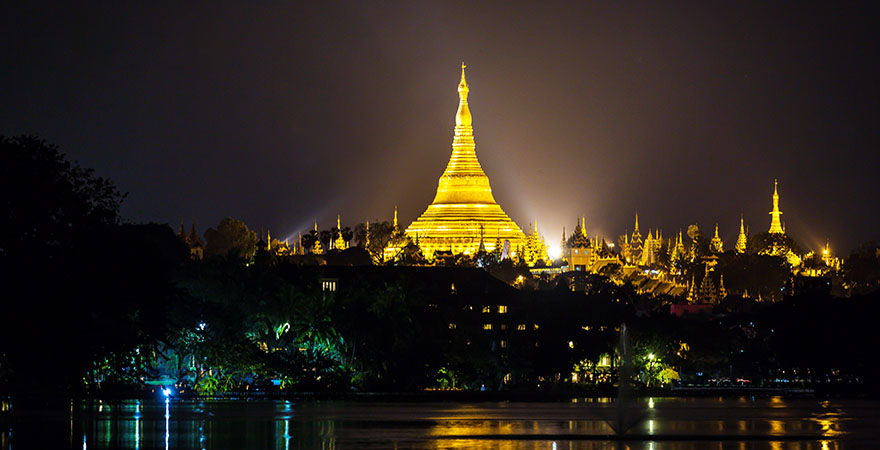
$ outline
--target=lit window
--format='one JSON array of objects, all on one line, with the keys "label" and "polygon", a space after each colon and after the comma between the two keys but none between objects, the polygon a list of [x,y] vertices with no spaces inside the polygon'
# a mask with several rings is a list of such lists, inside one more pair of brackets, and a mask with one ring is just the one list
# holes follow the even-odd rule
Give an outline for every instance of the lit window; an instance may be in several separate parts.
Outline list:
[{"label": "lit window", "polygon": [[569,341],[568,344],[569,348],[574,348],[574,344],[573,341]]},{"label": "lit window", "polygon": [[336,280],[323,280],[321,281],[322,285],[322,291],[336,292]]},{"label": "lit window", "polygon": [[539,329],[539,325],[537,324],[533,324],[533,326],[534,330],[538,330]]},{"label": "lit window", "polygon": [[524,324],[520,324],[518,325],[517,326],[517,330],[523,331],[526,330],[526,325]]},{"label": "lit window", "polygon": [[448,328],[452,330],[456,329],[457,327],[458,326],[454,323],[449,323]]},{"label": "lit window", "polygon": [[483,324],[483,330],[492,330],[492,324],[490,324],[486,323],[488,324]]},{"label": "lit window", "polygon": [[484,306],[482,309],[482,313],[490,313],[491,311],[491,307],[489,306]]},{"label": "lit window", "polygon": [[453,283],[451,283],[451,287],[450,290],[451,294],[455,294],[456,292],[455,284]]},{"label": "lit window", "polygon": [[498,312],[499,314],[503,314],[507,313],[507,306],[505,305],[499,305],[498,308]]},{"label": "lit window", "polygon": [[507,346],[507,344],[505,340],[501,340],[500,343],[501,348],[506,348]]},{"label": "lit window", "polygon": [[575,249],[574,252],[574,254],[578,254],[578,250]]}]

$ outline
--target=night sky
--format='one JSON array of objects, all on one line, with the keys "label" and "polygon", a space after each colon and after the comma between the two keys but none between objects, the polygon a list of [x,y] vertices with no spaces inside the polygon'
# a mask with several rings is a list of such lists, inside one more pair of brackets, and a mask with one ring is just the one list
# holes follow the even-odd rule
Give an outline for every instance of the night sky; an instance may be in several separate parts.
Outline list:
[{"label": "night sky", "polygon": [[338,212],[346,226],[367,220],[390,219],[396,203],[404,227],[426,210],[450,154],[461,60],[466,62],[478,155],[500,205],[524,230],[536,218],[552,245],[585,214],[589,233],[614,237],[631,230],[636,211],[643,231],[660,226],[667,237],[695,222],[708,234],[717,221],[727,248],[733,247],[742,213],[752,232],[768,230],[773,178],[779,178],[782,214],[787,230],[807,248],[816,249],[827,239],[843,255],[864,240],[880,240],[877,176],[880,163],[877,17],[864,6],[813,6],[736,2],[710,6],[701,1],[627,6],[619,2],[547,4],[543,2],[418,2],[397,3],[255,2],[118,2],[62,4],[27,2],[0,7],[0,134],[38,134],[129,193],[122,212],[130,221],[194,222],[201,232],[229,215],[282,238],[310,228],[316,218],[321,229],[333,226]]}]

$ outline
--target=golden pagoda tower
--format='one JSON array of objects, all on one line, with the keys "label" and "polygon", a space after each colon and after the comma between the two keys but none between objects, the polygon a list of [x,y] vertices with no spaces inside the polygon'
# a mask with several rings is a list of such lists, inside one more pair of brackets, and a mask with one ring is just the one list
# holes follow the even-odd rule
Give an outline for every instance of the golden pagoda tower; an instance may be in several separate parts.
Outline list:
[{"label": "golden pagoda tower", "polygon": [[723,253],[723,242],[720,237],[718,229],[718,225],[716,222],[715,230],[715,234],[710,243],[713,251],[716,253]]},{"label": "golden pagoda tower", "polygon": [[336,227],[338,235],[334,242],[332,240],[332,245],[333,249],[340,250],[344,250],[348,248],[348,244],[343,238],[341,234],[341,229],[342,231],[340,217],[341,216],[337,215],[337,227]]},{"label": "golden pagoda tower", "polygon": [[772,198],[773,200],[773,210],[769,213],[772,217],[770,226],[769,233],[774,234],[784,234],[785,232],[783,227],[781,223],[780,217],[783,213],[779,211],[779,205],[778,184],[777,180],[774,180],[774,193]]},{"label": "golden pagoda tower", "polygon": [[638,215],[636,212],[635,219],[635,225],[630,242],[631,256],[633,260],[633,264],[639,264],[642,256],[643,244],[642,237],[639,230]]},{"label": "golden pagoda tower", "polygon": [[[430,258],[435,251],[450,251],[456,254],[474,255],[479,248],[481,229],[487,236],[498,236],[501,241],[510,241],[510,248],[522,248],[525,242],[525,235],[518,225],[508,217],[494,199],[488,179],[476,157],[471,114],[467,100],[469,90],[465,77],[465,67],[462,63],[461,79],[458,89],[460,101],[456,115],[451,157],[445,170],[439,180],[436,196],[425,212],[405,230],[405,234],[413,239],[418,235],[420,245],[425,255]],[[488,252],[494,251],[495,243],[485,245]]]},{"label": "golden pagoda tower", "polygon": [[549,260],[547,252],[545,240],[540,234],[538,230],[538,225],[536,219],[533,230],[530,223],[529,232],[526,237],[525,247],[523,253],[523,257],[527,265],[533,266],[540,260],[548,264]]},{"label": "golden pagoda tower", "polygon": [[746,253],[747,249],[747,239],[745,230],[743,217],[741,215],[741,222],[739,234],[737,240],[735,247],[735,251],[740,254]]},{"label": "golden pagoda tower", "polygon": [[685,258],[685,250],[683,244],[682,233],[679,229],[679,233],[672,247],[672,253],[670,257],[670,262],[673,267],[673,272],[677,272],[675,266]]},{"label": "golden pagoda tower", "polygon": [[[324,253],[323,248],[320,242],[320,238],[317,238],[316,239],[312,247],[311,252],[313,254],[322,254]],[[314,230],[316,235],[316,237],[319,236],[317,222],[315,222]]]}]

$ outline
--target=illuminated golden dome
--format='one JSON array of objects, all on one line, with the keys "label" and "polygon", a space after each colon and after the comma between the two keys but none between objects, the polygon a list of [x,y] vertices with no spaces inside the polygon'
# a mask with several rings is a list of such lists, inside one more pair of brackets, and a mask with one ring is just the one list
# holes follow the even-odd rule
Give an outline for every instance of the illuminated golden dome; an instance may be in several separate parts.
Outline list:
[{"label": "illuminated golden dome", "polygon": [[425,212],[406,229],[405,233],[415,240],[418,236],[419,245],[427,256],[437,251],[449,250],[455,253],[475,254],[482,240],[488,252],[494,251],[496,241],[509,240],[513,251],[523,243],[524,235],[518,225],[511,220],[494,200],[488,178],[483,171],[476,156],[471,114],[467,102],[469,89],[465,77],[465,65],[462,63],[462,74],[458,89],[460,101],[456,115],[456,123],[450,160],[439,181],[436,196]]}]

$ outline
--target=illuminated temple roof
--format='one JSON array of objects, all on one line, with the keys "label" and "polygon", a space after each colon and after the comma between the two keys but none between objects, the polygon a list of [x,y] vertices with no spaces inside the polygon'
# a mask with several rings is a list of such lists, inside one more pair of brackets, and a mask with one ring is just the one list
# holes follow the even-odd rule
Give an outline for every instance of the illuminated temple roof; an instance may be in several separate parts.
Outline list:
[{"label": "illuminated temple roof", "polygon": [[436,196],[425,212],[405,230],[406,235],[418,240],[420,246],[426,255],[448,250],[454,253],[475,254],[480,245],[481,237],[487,251],[494,251],[495,242],[509,240],[511,250],[515,250],[524,243],[524,234],[518,225],[512,221],[495,201],[488,179],[476,157],[471,114],[467,102],[469,89],[465,77],[465,65],[462,64],[461,80],[458,89],[460,101],[456,115],[452,152],[448,165],[439,180]]}]

